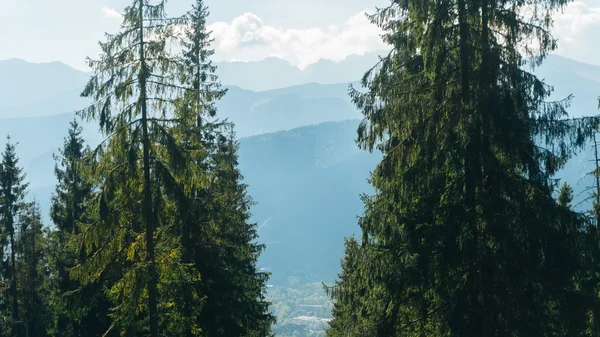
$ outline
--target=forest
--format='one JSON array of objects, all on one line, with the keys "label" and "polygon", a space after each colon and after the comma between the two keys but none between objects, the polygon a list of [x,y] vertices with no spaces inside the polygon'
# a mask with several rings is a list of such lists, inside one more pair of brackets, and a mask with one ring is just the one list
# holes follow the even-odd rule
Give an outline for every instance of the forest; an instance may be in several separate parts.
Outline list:
[{"label": "forest", "polygon": [[[360,124],[344,123],[342,128],[355,127],[357,149],[381,154],[368,179],[372,189],[361,194],[360,235],[339,238],[346,248],[334,283],[289,277],[274,286],[267,283],[274,276],[257,262],[266,247],[251,216],[254,203],[239,167],[240,143],[235,124],[220,116],[216,103],[227,95],[212,59],[212,38],[206,22],[210,12],[203,0],[197,0],[183,16],[167,16],[166,0],[132,0],[123,11],[121,28],[100,42],[101,54],[86,61],[93,72],[79,95],[91,101],[71,122],[61,149],[54,154],[56,186],[50,202],[50,223],[44,223],[38,200],[28,198],[29,182],[19,159],[18,146],[8,135],[0,162],[0,337],[149,337],[386,336],[474,336],[485,337],[600,336],[600,159],[598,149],[600,119],[595,112],[577,119],[568,115],[573,96],[552,99],[553,87],[533,72],[560,43],[551,34],[552,16],[571,1],[563,0],[395,0],[367,17],[385,32],[381,37],[391,50],[366,70],[360,84],[349,85],[348,96],[362,115]],[[592,153],[594,169],[587,173],[594,183],[583,191],[589,210],[575,203],[574,188],[556,176],[569,160],[585,150]],[[84,124],[93,124],[103,139],[97,145],[87,144],[82,135]],[[344,154],[328,152],[317,160],[324,165]],[[318,132],[308,129],[295,132],[318,137]],[[332,124],[324,132],[342,132]]]}]

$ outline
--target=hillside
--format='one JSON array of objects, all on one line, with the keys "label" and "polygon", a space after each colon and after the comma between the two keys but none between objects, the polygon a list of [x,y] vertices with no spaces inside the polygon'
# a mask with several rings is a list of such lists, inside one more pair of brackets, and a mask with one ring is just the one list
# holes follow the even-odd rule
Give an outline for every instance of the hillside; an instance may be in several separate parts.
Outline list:
[{"label": "hillside", "polygon": [[372,190],[367,182],[369,173],[380,159],[379,155],[360,151],[354,143],[358,121],[347,121],[336,123],[325,123],[315,126],[298,128],[290,131],[252,137],[240,140],[240,168],[249,187],[249,192],[257,203],[253,209],[253,218],[259,225],[260,240],[266,243],[268,247],[261,259],[261,265],[274,273],[272,282],[277,283],[292,275],[299,275],[312,280],[333,280],[337,271],[343,249],[343,238],[359,232],[356,219],[362,212],[360,194]]}]

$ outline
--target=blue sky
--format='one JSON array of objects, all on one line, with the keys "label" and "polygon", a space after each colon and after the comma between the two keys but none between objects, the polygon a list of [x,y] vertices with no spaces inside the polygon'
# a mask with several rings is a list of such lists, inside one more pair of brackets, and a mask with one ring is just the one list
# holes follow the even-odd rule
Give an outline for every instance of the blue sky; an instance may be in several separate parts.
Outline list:
[{"label": "blue sky", "polygon": [[[338,61],[349,55],[387,49],[378,39],[379,30],[364,18],[364,11],[373,11],[376,6],[385,6],[389,0],[206,0],[211,12],[209,20],[216,39],[216,60],[258,60],[272,56],[280,57],[301,68],[322,58]],[[0,0],[0,59],[21,58],[33,62],[61,61],[79,69],[86,69],[84,57],[98,54],[97,40],[102,40],[104,32],[115,32],[118,28],[120,19],[116,13],[121,11],[128,0]],[[560,47],[557,54],[592,64],[600,64],[600,4],[600,0],[586,0],[571,3],[563,12],[556,15],[554,33],[559,39]],[[169,12],[175,15],[190,7],[191,0],[169,0]]]}]

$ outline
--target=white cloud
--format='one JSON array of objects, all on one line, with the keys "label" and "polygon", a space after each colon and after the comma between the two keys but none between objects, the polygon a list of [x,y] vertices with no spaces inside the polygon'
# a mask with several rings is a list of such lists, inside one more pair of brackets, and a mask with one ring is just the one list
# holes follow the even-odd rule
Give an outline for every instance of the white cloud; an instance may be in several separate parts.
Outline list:
[{"label": "white cloud", "polygon": [[110,18],[116,19],[120,19],[123,17],[121,13],[117,12],[115,9],[108,7],[103,7],[102,10],[105,15],[106,16]]},{"label": "white cloud", "polygon": [[558,47],[556,54],[583,62],[593,64],[600,64],[600,59],[597,57],[600,53],[600,38],[598,34],[600,31],[600,7],[592,7],[581,1],[575,1],[569,4],[565,9],[554,16],[554,23],[553,34],[558,40]]},{"label": "white cloud", "polygon": [[389,48],[380,39],[381,30],[366,19],[364,11],[350,17],[340,27],[334,24],[321,28],[296,29],[271,26],[256,15],[251,13],[245,13],[235,18],[230,22],[217,22],[210,25],[215,41],[213,46],[216,50],[215,59],[219,61],[229,61],[233,60],[254,61],[263,59],[267,57],[278,57],[286,60],[302,69],[322,58],[336,61],[340,61],[352,54],[360,54],[387,49]]}]

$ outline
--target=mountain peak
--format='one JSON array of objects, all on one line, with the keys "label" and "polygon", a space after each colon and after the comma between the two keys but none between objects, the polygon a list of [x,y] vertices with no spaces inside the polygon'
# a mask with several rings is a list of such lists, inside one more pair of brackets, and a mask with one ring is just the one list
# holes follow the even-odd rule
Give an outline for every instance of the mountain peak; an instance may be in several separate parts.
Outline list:
[{"label": "mountain peak", "polygon": [[5,65],[10,65],[15,66],[13,65],[30,66],[34,67],[37,66],[48,66],[66,68],[76,71],[79,71],[72,67],[60,61],[33,62],[24,59],[16,58],[10,58],[8,59],[0,60],[0,65],[4,64]]}]

